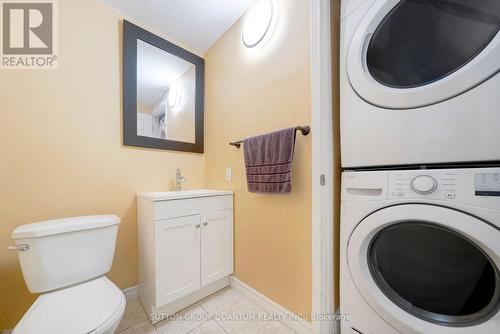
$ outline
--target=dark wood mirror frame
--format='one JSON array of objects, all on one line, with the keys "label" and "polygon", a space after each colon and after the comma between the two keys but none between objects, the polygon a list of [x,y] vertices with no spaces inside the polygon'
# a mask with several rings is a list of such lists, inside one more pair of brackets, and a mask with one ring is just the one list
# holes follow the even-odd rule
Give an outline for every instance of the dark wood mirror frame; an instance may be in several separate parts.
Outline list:
[{"label": "dark wood mirror frame", "polygon": [[[134,146],[159,149],[181,151],[200,153],[204,153],[204,59],[164,39],[125,20],[123,22],[123,144],[127,146]],[[195,65],[196,80],[195,107],[195,143],[182,142],[178,141],[140,136],[137,135],[137,40],[139,39]]]}]

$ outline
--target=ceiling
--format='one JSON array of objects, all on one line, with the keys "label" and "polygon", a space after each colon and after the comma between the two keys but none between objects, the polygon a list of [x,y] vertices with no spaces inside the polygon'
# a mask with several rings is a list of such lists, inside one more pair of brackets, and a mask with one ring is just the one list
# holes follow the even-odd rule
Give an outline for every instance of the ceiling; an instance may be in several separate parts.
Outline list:
[{"label": "ceiling", "polygon": [[132,19],[144,24],[149,27],[185,45],[200,55],[204,54],[251,6],[257,0],[101,0]]},{"label": "ceiling", "polygon": [[153,107],[171,84],[181,77],[186,71],[194,65],[180,58],[138,39],[137,46],[137,99],[139,103],[149,107]]}]

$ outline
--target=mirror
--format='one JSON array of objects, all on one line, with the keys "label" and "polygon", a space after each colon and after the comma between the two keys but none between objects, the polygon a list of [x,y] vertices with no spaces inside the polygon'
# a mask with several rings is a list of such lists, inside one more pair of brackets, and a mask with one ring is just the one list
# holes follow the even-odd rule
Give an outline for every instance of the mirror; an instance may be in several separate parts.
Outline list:
[{"label": "mirror", "polygon": [[203,59],[125,20],[124,23],[124,145],[203,153],[203,95],[204,63]]},{"label": "mirror", "polygon": [[137,40],[137,135],[142,136],[191,143],[195,143],[195,65],[162,50],[141,40]]}]

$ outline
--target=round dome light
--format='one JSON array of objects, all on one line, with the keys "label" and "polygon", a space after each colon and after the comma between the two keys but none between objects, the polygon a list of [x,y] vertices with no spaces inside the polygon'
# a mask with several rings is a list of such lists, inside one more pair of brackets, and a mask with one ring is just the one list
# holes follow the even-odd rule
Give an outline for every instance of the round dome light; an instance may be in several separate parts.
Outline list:
[{"label": "round dome light", "polygon": [[171,110],[174,110],[179,106],[181,98],[181,90],[179,86],[180,85],[173,85],[169,90],[167,99],[168,101],[168,105]]},{"label": "round dome light", "polygon": [[242,43],[248,48],[252,48],[261,43],[271,29],[275,14],[274,4],[272,0],[259,0],[247,13],[245,16],[242,28]]}]

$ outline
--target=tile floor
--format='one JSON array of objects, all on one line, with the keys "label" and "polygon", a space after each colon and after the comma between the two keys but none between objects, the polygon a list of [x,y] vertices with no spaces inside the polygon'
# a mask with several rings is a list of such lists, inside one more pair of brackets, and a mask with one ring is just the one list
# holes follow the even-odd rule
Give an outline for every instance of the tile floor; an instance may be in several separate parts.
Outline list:
[{"label": "tile floor", "polygon": [[127,307],[117,333],[122,334],[238,334],[294,334],[296,333],[281,322],[276,320],[268,321],[265,316],[266,313],[234,289],[227,288],[179,312],[173,320],[164,320],[154,325],[151,324],[138,300],[127,301]]}]

